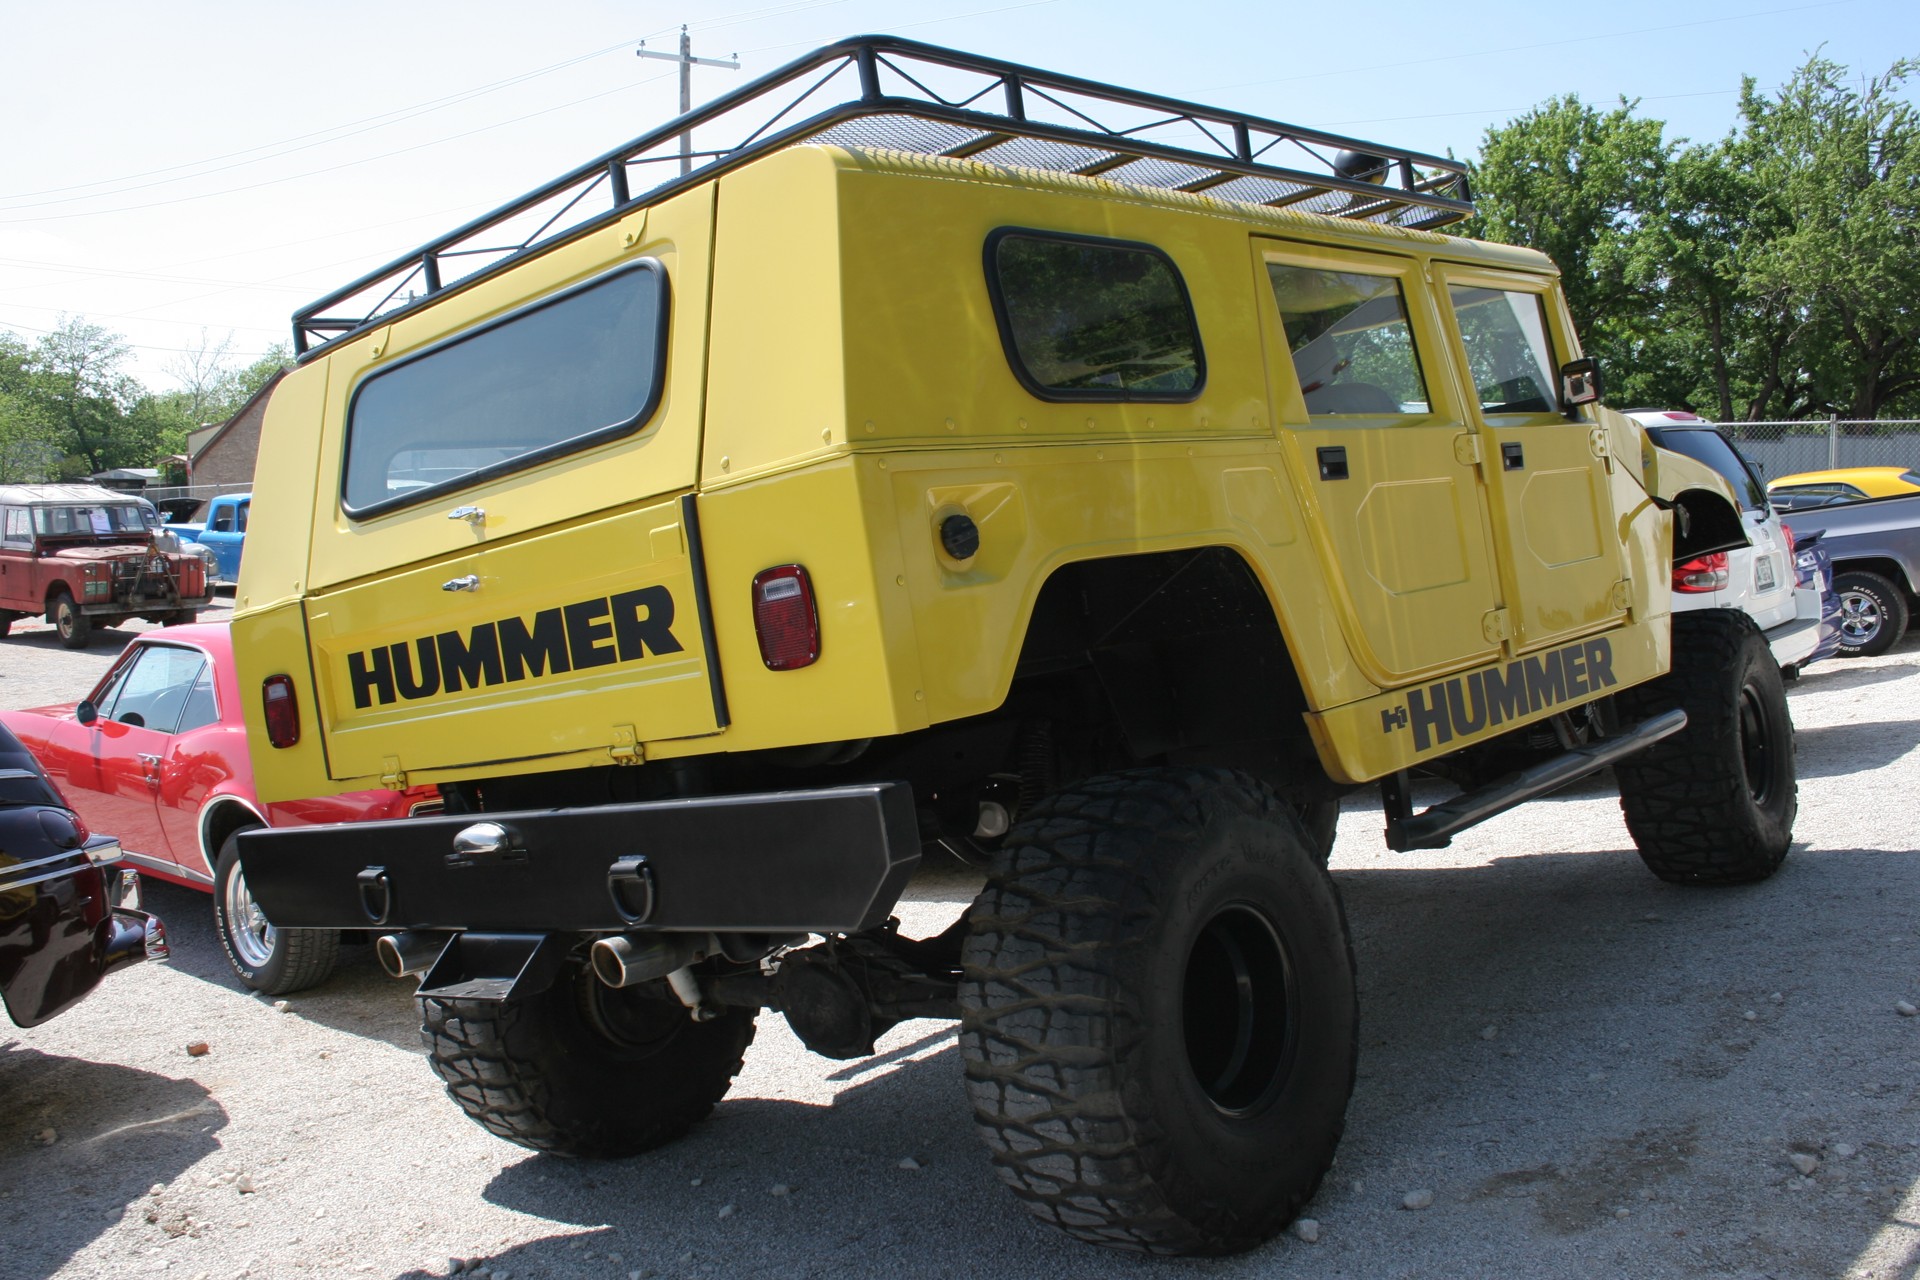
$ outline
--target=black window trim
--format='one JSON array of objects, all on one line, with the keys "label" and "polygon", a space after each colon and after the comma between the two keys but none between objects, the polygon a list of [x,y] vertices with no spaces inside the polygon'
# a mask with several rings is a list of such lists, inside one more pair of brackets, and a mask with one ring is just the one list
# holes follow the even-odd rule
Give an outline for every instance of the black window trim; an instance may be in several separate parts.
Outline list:
[{"label": "black window trim", "polygon": [[[339,480],[339,499],[343,513],[355,521],[367,520],[408,507],[426,503],[593,446],[634,434],[656,414],[664,394],[672,311],[670,277],[660,259],[648,257],[603,272],[512,309],[484,323],[439,340],[361,378],[350,396],[344,424]],[[565,439],[452,479],[357,508],[348,501],[347,485],[350,472],[354,417],[360,394],[373,382],[409,365],[620,277],[634,272],[648,272],[657,277],[661,321],[655,331],[654,374],[645,401],[636,415],[627,421]]]},{"label": "black window trim", "polygon": [[[983,247],[983,270],[1006,362],[1021,386],[1037,399],[1052,403],[1193,403],[1204,393],[1207,381],[1207,367],[1198,317],[1182,273],[1169,253],[1155,245],[1144,242],[1055,231],[1019,226],[1002,226],[989,233]],[[1143,251],[1161,260],[1170,271],[1193,330],[1196,382],[1190,390],[1178,392],[1139,392],[1123,389],[1061,389],[1049,387],[1036,380],[1020,358],[997,269],[996,252],[1001,242],[1012,237]]]}]

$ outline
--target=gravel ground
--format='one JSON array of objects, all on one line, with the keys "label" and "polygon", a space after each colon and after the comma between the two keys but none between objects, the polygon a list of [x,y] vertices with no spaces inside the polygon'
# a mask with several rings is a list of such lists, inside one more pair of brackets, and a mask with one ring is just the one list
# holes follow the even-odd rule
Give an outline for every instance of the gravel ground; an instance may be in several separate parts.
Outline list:
[{"label": "gravel ground", "polygon": [[[428,1276],[474,1260],[494,1278],[850,1275],[1641,1277],[1912,1277],[1920,1273],[1920,1023],[1896,1006],[1920,1003],[1920,857],[1904,810],[1920,787],[1920,639],[1881,659],[1817,665],[1791,688],[1802,785],[1796,846],[1783,871],[1763,886],[1692,891],[1659,884],[1639,865],[1608,787],[1597,780],[1469,831],[1444,853],[1385,852],[1377,807],[1356,796],[1344,815],[1333,866],[1353,927],[1362,983],[1363,1049],[1346,1139],[1306,1229],[1237,1259],[1197,1262],[1143,1260],[1077,1245],[1029,1220],[997,1182],[970,1127],[951,1027],[923,1020],[894,1029],[874,1059],[844,1064],[813,1057],[770,1015],[732,1094],[690,1138],[645,1158],[601,1165],[545,1158],[491,1138],[455,1111],[420,1058],[411,995],[355,947],[334,981],[277,1007],[240,989],[220,957],[205,896],[150,882],[149,901],[171,926],[175,962],[121,973],[76,1010],[39,1029],[0,1029],[0,1204],[6,1276]],[[76,698],[113,656],[114,644],[70,654],[24,625],[0,647],[0,706]],[[934,929],[962,910],[974,887],[964,871],[926,875],[901,909],[910,929]]]}]

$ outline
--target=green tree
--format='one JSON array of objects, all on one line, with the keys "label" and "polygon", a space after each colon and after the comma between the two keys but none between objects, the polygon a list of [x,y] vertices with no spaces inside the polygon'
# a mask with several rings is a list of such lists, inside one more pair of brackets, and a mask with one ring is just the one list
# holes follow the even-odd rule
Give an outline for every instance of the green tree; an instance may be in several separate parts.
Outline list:
[{"label": "green tree", "polygon": [[9,333],[0,333],[0,483],[27,483],[46,480],[56,474],[62,454],[57,430],[51,425],[37,396],[31,369],[32,352],[28,344]]},{"label": "green tree", "polygon": [[[1895,403],[1920,404],[1920,113],[1901,93],[1920,63],[1899,60],[1884,74],[1851,89],[1848,69],[1815,55],[1772,97],[1762,95],[1749,77],[1742,91],[1743,137],[1768,234],[1756,247],[1744,271],[1745,288],[1787,321],[1780,334],[1792,347],[1787,361],[1815,388],[1815,400],[1847,417],[1873,418]],[[1778,375],[1762,382],[1756,409],[1768,408]]]},{"label": "green tree", "polygon": [[1530,247],[1550,255],[1561,269],[1568,304],[1587,350],[1607,363],[1613,400],[1645,396],[1632,382],[1635,370],[1645,370],[1647,348],[1661,333],[1632,278],[1633,244],[1648,209],[1656,208],[1674,147],[1665,140],[1663,122],[1637,117],[1630,101],[1604,112],[1568,95],[1554,98],[1504,126],[1487,129],[1478,159],[1469,165],[1478,213],[1460,228],[1462,234]]},{"label": "green tree", "polygon": [[30,393],[49,423],[60,433],[60,444],[71,460],[63,468],[70,477],[118,466],[151,465],[142,445],[129,439],[125,426],[128,413],[141,397],[143,388],[123,369],[132,352],[124,338],[80,317],[63,317],[59,327],[36,342],[29,364]]}]

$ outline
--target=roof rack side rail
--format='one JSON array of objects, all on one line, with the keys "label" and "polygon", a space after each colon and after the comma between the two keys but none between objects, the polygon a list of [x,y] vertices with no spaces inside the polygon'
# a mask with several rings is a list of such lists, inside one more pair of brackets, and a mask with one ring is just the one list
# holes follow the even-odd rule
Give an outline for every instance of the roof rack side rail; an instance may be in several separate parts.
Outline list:
[{"label": "roof rack side rail", "polygon": [[[439,294],[487,278],[522,258],[605,225],[633,207],[653,204],[782,147],[813,139],[848,146],[879,147],[1030,168],[1417,228],[1439,227],[1472,214],[1462,162],[889,36],[861,36],[829,44],[650,131],[360,277],[294,314],[295,353],[304,359],[334,342],[423,305]],[[679,140],[695,131],[733,125],[745,131],[727,145],[692,151],[696,167],[678,175]],[[675,173],[656,182],[633,183],[650,166],[673,161]],[[950,90],[934,87],[942,75],[962,81]],[[832,92],[840,81],[851,78],[854,92]]]}]

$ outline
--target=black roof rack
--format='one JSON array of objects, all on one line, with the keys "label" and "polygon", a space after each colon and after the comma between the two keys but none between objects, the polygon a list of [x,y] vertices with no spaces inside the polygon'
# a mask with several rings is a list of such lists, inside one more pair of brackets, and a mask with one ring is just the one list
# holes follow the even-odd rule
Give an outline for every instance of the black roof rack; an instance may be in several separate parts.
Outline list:
[{"label": "black roof rack", "polygon": [[[303,356],[542,250],[780,148],[806,142],[896,150],[1062,173],[1413,228],[1438,227],[1471,215],[1465,167],[1459,162],[892,37],[864,35],[826,46],[626,144],[310,304],[294,314],[295,351]],[[690,167],[679,148],[696,131],[729,141],[689,145]]]}]

